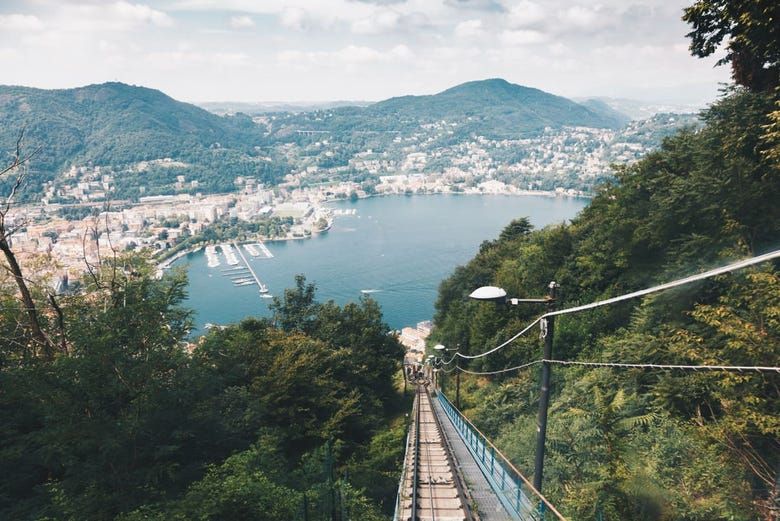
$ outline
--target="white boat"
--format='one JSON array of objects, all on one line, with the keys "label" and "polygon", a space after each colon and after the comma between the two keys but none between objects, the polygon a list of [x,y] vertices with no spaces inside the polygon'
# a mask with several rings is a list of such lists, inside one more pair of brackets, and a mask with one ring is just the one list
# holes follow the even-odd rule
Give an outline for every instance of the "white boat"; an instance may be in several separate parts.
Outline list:
[{"label": "white boat", "polygon": [[255,247],[255,245],[249,244],[244,244],[243,246],[244,248],[251,256],[256,257],[260,255],[258,251]]},{"label": "white boat", "polygon": [[239,262],[235,252],[230,244],[225,243],[220,245],[220,247],[227,261],[228,265],[234,266],[239,264]]},{"label": "white boat", "polygon": [[220,261],[218,255],[216,251],[216,246],[210,245],[205,247],[205,253],[207,260],[207,266],[210,268],[218,267],[220,265]]}]

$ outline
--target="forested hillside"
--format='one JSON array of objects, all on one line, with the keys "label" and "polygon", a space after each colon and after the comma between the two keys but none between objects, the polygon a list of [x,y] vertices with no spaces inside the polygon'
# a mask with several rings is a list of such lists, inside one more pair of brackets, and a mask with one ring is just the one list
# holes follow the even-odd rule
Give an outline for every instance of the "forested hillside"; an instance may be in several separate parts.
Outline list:
[{"label": "forested hillside", "polygon": [[[40,343],[28,331],[8,279],[0,277],[0,458],[0,519],[119,519],[126,520],[323,519],[337,512],[362,520],[382,520],[392,511],[404,445],[406,405],[392,382],[401,356],[400,345],[388,333],[377,304],[369,299],[342,307],[315,301],[314,288],[302,279],[273,304],[274,320],[249,319],[206,336],[188,349],[185,341],[190,312],[180,307],[186,282],[179,273],[157,280],[142,259],[121,259],[121,275],[109,264],[84,281],[86,292],[45,303],[41,288],[34,289],[46,342]],[[63,324],[58,326],[52,302],[62,309]]]},{"label": "forested hillside", "polygon": [[[0,86],[0,121],[4,127],[12,129],[27,127],[28,147],[44,146],[36,162],[37,167],[43,169],[56,169],[71,161],[92,162],[99,164],[121,164],[165,157],[186,159],[203,149],[222,147],[249,150],[258,143],[261,134],[247,116],[220,117],[193,105],[177,101],[157,90],[117,83],[106,83],[71,89],[49,90],[10,86]],[[15,139],[14,133],[4,133],[4,139]],[[3,149],[10,149],[11,142],[0,143]]]},{"label": "forested hillside", "polygon": [[[25,144],[28,150],[38,150],[32,165],[36,173],[23,188],[22,199],[39,200],[41,184],[53,179],[71,166],[98,165],[121,171],[141,161],[169,158],[186,163],[181,169],[145,172],[141,183],[151,187],[163,183],[157,177],[163,178],[184,175],[200,181],[202,190],[220,192],[234,189],[233,181],[236,176],[255,176],[263,182],[273,183],[284,174],[285,166],[281,159],[275,166],[259,157],[255,147],[262,144],[262,131],[245,115],[221,117],[193,105],[177,101],[157,90],[117,83],[106,83],[71,89],[48,90],[14,86],[0,86],[0,126],[8,131],[0,133],[0,150],[12,150],[21,130],[25,129]],[[114,197],[125,198],[131,192],[120,188]],[[121,180],[132,176],[126,171],[119,175]],[[4,180],[0,180],[0,189],[4,188]]]},{"label": "forested hillside", "polygon": [[[461,139],[479,135],[494,139],[513,139],[537,135],[546,128],[556,128],[581,126],[595,128],[621,128],[630,119],[600,103],[579,104],[566,98],[537,89],[514,84],[498,78],[463,83],[433,95],[395,97],[363,107],[345,107],[290,116],[288,123],[300,128],[331,132],[335,134],[347,131],[378,132],[418,132],[421,125],[430,125],[445,121],[456,126],[452,139]],[[274,132],[286,137],[285,127]]]},{"label": "forested hillside", "polygon": [[[539,297],[552,279],[560,283],[560,306],[566,307],[628,292],[780,247],[780,177],[778,119],[773,94],[736,89],[704,113],[705,127],[699,132],[686,131],[666,140],[661,150],[618,172],[617,181],[606,187],[573,222],[532,232],[526,220],[515,221],[496,241],[486,241],[475,258],[442,283],[437,304],[436,340],[474,354],[483,352],[515,334],[542,311],[531,306],[499,307],[466,299],[471,290],[486,284],[505,287],[510,296]],[[544,486],[547,496],[573,519],[667,519],[726,520],[771,519],[772,506],[778,500],[777,477],[780,449],[780,378],[777,374],[688,372],[554,366]],[[558,318],[553,357],[564,360],[687,364],[780,365],[780,275],[777,264],[767,264],[648,298]],[[464,375],[465,411],[528,475],[533,471],[538,385],[538,367],[487,377]],[[490,356],[460,365],[472,371],[498,370],[542,358],[539,338],[534,332]]]}]

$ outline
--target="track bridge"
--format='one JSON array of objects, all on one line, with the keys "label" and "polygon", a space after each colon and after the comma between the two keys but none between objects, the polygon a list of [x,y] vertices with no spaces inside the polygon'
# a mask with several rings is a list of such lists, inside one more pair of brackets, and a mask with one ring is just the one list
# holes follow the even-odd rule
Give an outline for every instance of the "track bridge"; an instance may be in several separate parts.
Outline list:
[{"label": "track bridge", "polygon": [[475,426],[468,421],[441,392],[430,393],[425,385],[417,385],[411,425],[408,436],[404,469],[400,483],[394,521],[523,521],[566,520],[557,511]]}]

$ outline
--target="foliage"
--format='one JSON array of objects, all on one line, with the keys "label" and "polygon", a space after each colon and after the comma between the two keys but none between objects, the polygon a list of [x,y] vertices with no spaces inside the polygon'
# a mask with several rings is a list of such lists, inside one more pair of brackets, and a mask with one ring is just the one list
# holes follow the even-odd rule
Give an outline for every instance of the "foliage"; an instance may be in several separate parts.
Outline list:
[{"label": "foliage", "polygon": [[[542,311],[528,306],[509,309],[467,300],[468,292],[481,285],[497,285],[520,297],[540,297],[550,279],[561,284],[561,306],[566,307],[625,293],[776,247],[780,231],[778,165],[768,137],[775,108],[771,94],[735,91],[702,114],[707,126],[698,131],[684,131],[666,140],[661,150],[631,166],[619,168],[616,182],[606,186],[574,222],[528,233],[513,222],[497,240],[484,242],[477,256],[441,284],[433,340],[459,344],[471,355],[489,349],[517,332]],[[565,513],[576,519],[769,519],[778,495],[777,480],[780,446],[778,379],[774,374],[706,372],[671,372],[554,367],[544,491]],[[771,264],[635,301],[559,318],[556,327],[554,358],[593,361],[780,366],[778,307],[780,287],[776,266]],[[461,376],[464,410],[527,472],[532,471],[538,386],[535,370],[483,379]],[[539,340],[528,334],[506,348],[470,364],[473,369],[495,370],[540,358]]]},{"label": "foliage", "polygon": [[691,40],[690,50],[695,56],[704,57],[714,54],[726,39],[726,56],[720,60],[718,64],[731,64],[734,82],[756,91],[765,91],[773,89],[780,85],[780,32],[778,21],[780,17],[780,6],[775,0],[753,0],[748,2],[733,0],[699,0],[685,10],[683,18],[694,29],[687,35]]},{"label": "foliage", "polygon": [[[210,191],[234,190],[233,179],[239,175],[253,175],[263,182],[273,182],[285,168],[276,168],[257,158],[255,147],[261,143],[262,133],[248,116],[220,117],[192,105],[176,101],[156,90],[116,83],[106,83],[73,89],[45,90],[13,86],[0,86],[0,121],[5,128],[26,128],[29,148],[42,147],[35,161],[36,174],[25,191],[29,200],[40,193],[40,183],[52,179],[54,173],[71,165],[105,165],[114,167],[163,158],[172,158],[191,164],[186,169],[162,168],[136,177],[126,171],[118,176],[116,198],[136,198],[139,184],[148,185],[173,184],[172,179],[162,183],[154,177],[184,175],[201,182],[200,190]],[[0,139],[0,149],[11,149],[10,136]]]},{"label": "foliage", "polygon": [[[0,468],[0,517],[12,519],[304,519],[304,496],[308,498],[308,519],[321,519],[339,510],[377,520],[392,507],[396,489],[388,484],[398,471],[403,443],[403,421],[385,433],[384,428],[399,413],[393,379],[402,350],[382,320],[380,308],[368,299],[341,308],[330,302],[319,304],[309,292],[311,316],[288,314],[283,330],[265,320],[247,319],[237,325],[213,331],[193,345],[185,341],[190,328],[189,311],[180,307],[187,279],[179,271],[155,280],[152,267],[141,257],[118,258],[118,270],[108,263],[80,282],[84,291],[62,301],[67,341],[52,359],[33,356],[27,348],[30,334],[16,325],[18,303],[11,291],[0,293],[0,333]],[[54,332],[46,303],[41,302],[44,329]],[[372,472],[349,472],[370,465]],[[302,316],[303,324],[292,322],[291,316]]]}]

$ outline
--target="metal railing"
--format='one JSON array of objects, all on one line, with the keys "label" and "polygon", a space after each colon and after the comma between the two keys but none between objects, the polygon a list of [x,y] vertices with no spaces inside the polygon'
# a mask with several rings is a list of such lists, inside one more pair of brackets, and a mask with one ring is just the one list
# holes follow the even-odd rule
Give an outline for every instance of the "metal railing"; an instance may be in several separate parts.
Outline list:
[{"label": "metal railing", "polygon": [[[406,449],[404,459],[404,463],[400,479],[395,507],[393,521],[399,521],[403,511],[403,503],[406,498],[405,495],[404,484],[407,476],[408,468],[407,463],[409,460],[410,451],[414,452],[415,448],[410,445],[418,431],[413,432],[412,429],[417,429],[418,425],[419,401],[419,395],[416,395],[413,404],[412,416],[414,424],[411,424],[406,436]],[[413,480],[416,480],[416,467],[413,471]],[[416,453],[411,456],[416,458]]]},{"label": "metal railing", "polygon": [[566,520],[547,499],[536,490],[527,478],[521,474],[495,446],[439,391],[437,394],[440,404],[487,479],[492,489],[507,511],[515,519],[521,521]]}]

